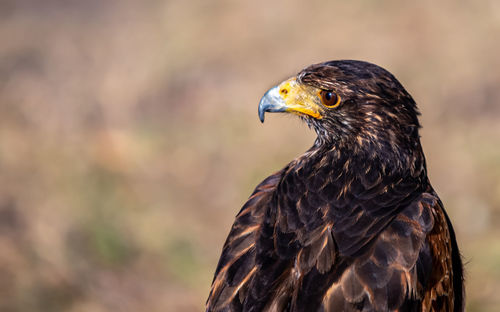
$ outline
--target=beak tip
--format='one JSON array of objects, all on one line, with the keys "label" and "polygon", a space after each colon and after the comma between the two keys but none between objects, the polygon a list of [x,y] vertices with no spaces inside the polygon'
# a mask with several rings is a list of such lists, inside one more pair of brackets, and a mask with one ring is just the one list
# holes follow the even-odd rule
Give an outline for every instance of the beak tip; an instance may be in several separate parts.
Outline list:
[{"label": "beak tip", "polygon": [[265,117],[265,112],[281,112],[285,111],[285,107],[278,93],[278,87],[276,86],[267,91],[260,101],[259,106],[258,113],[261,123],[264,123]]}]

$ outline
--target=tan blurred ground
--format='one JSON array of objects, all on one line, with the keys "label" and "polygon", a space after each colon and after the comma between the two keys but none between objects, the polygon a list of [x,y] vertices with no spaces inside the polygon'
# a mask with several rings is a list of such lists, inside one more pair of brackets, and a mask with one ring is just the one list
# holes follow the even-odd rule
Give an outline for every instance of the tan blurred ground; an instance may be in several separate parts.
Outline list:
[{"label": "tan blurred ground", "polygon": [[431,178],[454,222],[466,262],[468,311],[496,311],[500,305],[500,192],[500,1],[487,1],[154,1],[0,0],[0,311],[202,311],[219,253],[235,214],[258,182],[309,147],[314,135],[295,118],[271,115],[263,126],[257,119],[257,103],[266,89],[309,64],[334,59],[360,59],[377,63],[394,73],[414,96],[422,112],[422,135]]}]

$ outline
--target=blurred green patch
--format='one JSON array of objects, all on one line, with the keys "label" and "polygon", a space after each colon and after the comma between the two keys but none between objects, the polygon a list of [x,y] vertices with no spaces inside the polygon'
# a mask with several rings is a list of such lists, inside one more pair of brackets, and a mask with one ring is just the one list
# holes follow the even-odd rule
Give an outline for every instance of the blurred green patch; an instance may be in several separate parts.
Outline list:
[{"label": "blurred green patch", "polygon": [[196,251],[199,250],[192,241],[185,238],[175,238],[168,241],[166,246],[165,253],[169,272],[178,280],[190,286],[192,286],[199,283],[199,276],[203,268],[202,262],[199,257]]},{"label": "blurred green patch", "polygon": [[108,265],[117,265],[127,263],[132,257],[134,253],[129,240],[113,226],[99,221],[92,226],[90,234],[91,234],[90,241],[91,247],[95,254],[96,258],[101,262]]},{"label": "blurred green patch", "polygon": [[137,252],[131,240],[131,237],[115,225],[111,220],[101,219],[93,219],[84,223],[69,233],[67,239],[67,243],[71,258],[77,264],[82,264],[84,269],[89,266],[111,267],[118,267],[130,263],[133,259]]}]

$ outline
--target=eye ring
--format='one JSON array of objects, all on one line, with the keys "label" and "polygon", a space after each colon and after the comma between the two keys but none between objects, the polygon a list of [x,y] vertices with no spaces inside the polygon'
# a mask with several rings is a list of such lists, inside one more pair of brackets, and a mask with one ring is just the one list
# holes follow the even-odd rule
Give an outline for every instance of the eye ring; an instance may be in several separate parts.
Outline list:
[{"label": "eye ring", "polygon": [[340,104],[341,98],[336,93],[331,90],[321,90],[320,93],[320,97],[323,105],[329,108],[333,108],[338,106]]}]

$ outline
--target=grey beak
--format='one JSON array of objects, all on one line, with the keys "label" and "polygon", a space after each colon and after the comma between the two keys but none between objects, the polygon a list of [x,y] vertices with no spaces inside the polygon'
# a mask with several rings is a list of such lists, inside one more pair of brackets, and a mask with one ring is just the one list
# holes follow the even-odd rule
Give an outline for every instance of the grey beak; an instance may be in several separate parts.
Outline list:
[{"label": "grey beak", "polygon": [[279,94],[279,89],[277,85],[268,90],[264,95],[260,101],[258,111],[259,117],[262,123],[264,122],[265,114],[267,112],[285,112],[287,107],[286,107],[285,103],[282,98]]}]

